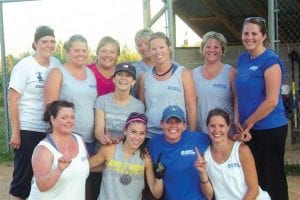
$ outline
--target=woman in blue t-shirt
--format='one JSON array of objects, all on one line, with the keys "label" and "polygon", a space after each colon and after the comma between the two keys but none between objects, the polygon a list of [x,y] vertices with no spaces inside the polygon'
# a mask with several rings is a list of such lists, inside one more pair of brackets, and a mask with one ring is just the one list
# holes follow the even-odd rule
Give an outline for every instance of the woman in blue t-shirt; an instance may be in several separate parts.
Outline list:
[{"label": "woman in blue t-shirt", "polygon": [[272,199],[288,199],[288,194],[286,178],[284,168],[284,152],[288,126],[282,99],[280,93],[280,89],[283,82],[284,65],[278,56],[272,50],[268,48],[268,40],[265,19],[260,17],[251,17],[244,20],[242,32],[242,42],[247,51],[241,54],[238,60],[238,75],[236,81],[240,127],[240,131],[252,127],[248,136],[245,140],[249,146],[254,156],[258,174],[259,185],[270,194]]}]

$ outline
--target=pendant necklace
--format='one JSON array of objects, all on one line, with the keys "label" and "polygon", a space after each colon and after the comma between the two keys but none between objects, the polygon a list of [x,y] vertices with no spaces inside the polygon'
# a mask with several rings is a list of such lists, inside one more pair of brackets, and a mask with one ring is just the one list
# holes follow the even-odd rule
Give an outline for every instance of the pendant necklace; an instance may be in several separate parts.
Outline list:
[{"label": "pendant necklace", "polygon": [[[132,178],[129,173],[130,171],[130,166],[128,162],[128,164],[126,163],[125,162],[124,157],[124,153],[122,147],[121,148],[122,155],[123,169],[123,173],[120,177],[119,180],[121,184],[126,185],[130,184],[132,180]],[[128,161],[130,159],[129,157]],[[127,166],[125,165],[127,164]]]}]

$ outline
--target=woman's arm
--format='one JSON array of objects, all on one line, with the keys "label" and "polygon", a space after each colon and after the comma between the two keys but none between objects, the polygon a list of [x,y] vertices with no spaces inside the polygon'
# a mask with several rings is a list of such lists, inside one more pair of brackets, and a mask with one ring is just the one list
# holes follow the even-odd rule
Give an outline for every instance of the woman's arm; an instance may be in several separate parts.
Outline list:
[{"label": "woman's arm", "polygon": [[158,199],[162,196],[163,192],[163,181],[164,180],[155,178],[153,168],[153,164],[151,159],[149,155],[146,155],[144,159],[146,175],[146,179],[149,186],[150,190],[154,196],[154,197]]},{"label": "woman's arm", "polygon": [[104,111],[101,110],[97,108],[93,109],[95,110],[95,135],[96,139],[102,143],[101,139],[104,135],[105,121],[105,116]]},{"label": "woman's arm", "polygon": [[138,83],[138,96],[140,100],[145,104],[143,105],[147,105],[145,103],[144,84],[146,73],[143,73],[140,77]]},{"label": "woman's arm", "polygon": [[238,105],[238,101],[237,97],[235,81],[236,81],[237,71],[232,67],[231,67],[229,75],[230,83],[231,83],[231,87],[233,102],[233,114],[234,112],[233,120],[234,126],[237,132],[239,133],[243,131],[241,125],[239,121]]},{"label": "woman's arm", "polygon": [[187,119],[189,130],[194,131],[197,129],[197,113],[196,100],[196,96],[195,87],[192,74],[190,70],[186,69],[183,69],[182,73],[182,77],[184,92],[185,103],[187,115]]},{"label": "woman's arm", "polygon": [[59,99],[61,89],[61,85],[63,80],[63,77],[59,69],[57,68],[53,68],[50,72],[48,76],[45,84],[44,93],[44,102],[45,106],[54,101]]},{"label": "woman's arm", "polygon": [[243,125],[242,125],[244,130],[245,129],[250,126],[253,126],[255,123],[264,118],[271,112],[272,112],[277,105],[278,104],[282,77],[282,74],[281,69],[279,64],[275,64],[265,70],[264,77],[265,81],[266,97],[265,99],[251,116],[245,121]]},{"label": "woman's arm", "polygon": [[11,88],[10,88],[8,92],[8,98],[7,96],[8,102],[8,109],[9,115],[12,131],[10,142],[11,147],[15,149],[19,149],[21,145],[21,140],[19,122],[19,114],[18,103],[21,95],[20,94],[20,93],[15,90]]},{"label": "woman's arm", "polygon": [[208,200],[212,199],[214,193],[213,188],[209,179],[209,177],[206,168],[206,161],[205,161],[203,156],[201,156],[201,155],[197,148],[195,148],[195,150],[197,158],[195,162],[194,163],[195,168],[197,169],[199,173],[200,183],[200,188],[203,193]]},{"label": "woman's arm", "polygon": [[60,167],[59,162],[57,168],[53,169],[52,168],[53,158],[54,158],[52,154],[46,147],[42,146],[38,146],[33,153],[32,160],[32,166],[35,179],[38,187],[40,191],[44,192],[50,189],[56,184],[60,177],[62,172],[71,163],[67,162],[63,163]]},{"label": "woman's arm", "polygon": [[239,148],[239,152],[240,162],[241,162],[247,186],[247,191],[243,199],[244,200],[256,199],[256,198],[258,195],[259,191],[257,174],[256,170],[255,163],[253,156],[248,146],[242,143]]},{"label": "woman's arm", "polygon": [[112,152],[114,152],[115,145],[110,145],[108,146],[102,146],[95,155],[89,157],[89,160],[88,158],[90,168],[96,167],[102,164],[111,157]]}]

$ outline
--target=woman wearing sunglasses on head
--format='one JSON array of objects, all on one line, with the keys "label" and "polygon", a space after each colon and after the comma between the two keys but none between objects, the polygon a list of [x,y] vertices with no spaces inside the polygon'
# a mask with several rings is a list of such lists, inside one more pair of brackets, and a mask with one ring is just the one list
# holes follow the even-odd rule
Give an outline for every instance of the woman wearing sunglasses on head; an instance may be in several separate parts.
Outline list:
[{"label": "woman wearing sunglasses on head", "polygon": [[273,200],[284,200],[288,199],[288,194],[287,183],[284,168],[284,161],[285,143],[288,127],[280,91],[281,86],[283,82],[283,75],[285,67],[278,55],[268,48],[268,38],[265,19],[260,17],[253,17],[245,19],[242,30],[242,41],[246,51],[239,56],[238,63],[238,74],[236,82],[238,101],[238,107],[240,120],[240,131],[251,127],[250,133],[245,140],[249,146],[253,154],[258,174],[259,184],[263,190],[267,191]]},{"label": "woman wearing sunglasses on head", "polygon": [[146,179],[151,191],[156,198],[158,198],[162,195],[163,189],[163,182],[161,177],[155,178],[151,158],[145,151],[144,141],[147,133],[147,117],[143,114],[134,112],[129,114],[125,124],[123,132],[125,137],[120,143],[111,145],[106,145],[100,148],[96,155],[89,157],[89,163],[91,168],[95,167],[101,164],[105,163],[106,167],[103,172],[100,194],[97,199],[102,199],[113,200],[117,199],[140,200],[142,199],[142,191],[144,187],[144,173],[147,179]]}]

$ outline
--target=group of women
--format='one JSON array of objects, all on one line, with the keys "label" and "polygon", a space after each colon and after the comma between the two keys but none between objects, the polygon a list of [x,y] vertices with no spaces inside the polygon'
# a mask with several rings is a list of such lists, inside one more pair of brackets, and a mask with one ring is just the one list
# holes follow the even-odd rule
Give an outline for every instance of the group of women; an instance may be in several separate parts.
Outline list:
[{"label": "group of women", "polygon": [[[9,86],[9,110],[12,127],[11,145],[15,151],[15,167],[10,192],[14,199],[36,199],[38,195],[53,199],[74,197],[84,199],[102,198],[107,199],[141,199],[145,173],[148,187],[155,197],[162,197],[164,181],[163,176],[155,176],[150,156],[144,152],[144,141],[163,134],[162,117],[164,109],[171,105],[177,105],[182,111],[189,131],[200,131],[208,133],[211,139],[211,144],[202,157],[195,148],[195,167],[200,173],[201,184],[199,188],[206,198],[255,199],[288,199],[287,185],[283,162],[287,124],[280,92],[280,88],[283,82],[284,65],[276,54],[268,48],[268,39],[265,20],[259,17],[251,17],[244,21],[242,32],[242,41],[246,50],[238,59],[237,70],[221,61],[226,52],[226,40],[223,35],[212,31],[203,36],[200,51],[205,63],[191,71],[171,60],[170,40],[163,33],[144,30],[138,32],[134,40],[143,60],[135,64],[125,63],[116,65],[120,49],[119,43],[111,37],[105,37],[98,43],[96,62],[87,66],[88,48],[86,39],[80,35],[74,35],[66,43],[64,47],[67,53],[67,62],[62,65],[52,57],[55,47],[54,31],[47,26],[37,27],[33,45],[35,53],[19,62],[13,69]],[[95,184],[88,177],[88,160],[91,168],[95,169],[105,163],[100,195],[99,186],[92,188]],[[87,181],[83,186],[77,179],[70,187],[68,179],[80,172],[80,180]],[[233,181],[239,173],[238,187],[233,187],[229,180]],[[220,184],[221,174],[217,176],[217,171],[229,177]],[[130,186],[130,191],[124,191],[124,186]],[[31,179],[34,173],[34,183],[31,187]],[[233,164],[225,165],[229,159]],[[244,141],[247,145],[235,141]],[[46,130],[49,123],[50,129]]]}]

